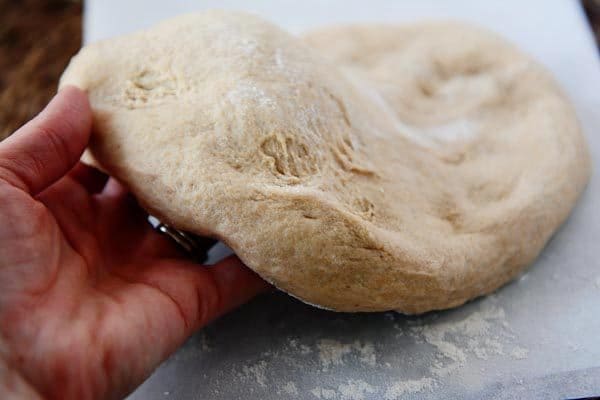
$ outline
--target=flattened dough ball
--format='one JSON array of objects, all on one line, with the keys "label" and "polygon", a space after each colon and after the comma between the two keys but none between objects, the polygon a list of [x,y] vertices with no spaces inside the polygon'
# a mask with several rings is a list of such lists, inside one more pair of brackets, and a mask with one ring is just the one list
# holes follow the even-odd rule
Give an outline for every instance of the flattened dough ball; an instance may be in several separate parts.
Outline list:
[{"label": "flattened dough ball", "polygon": [[403,27],[367,26],[332,28],[297,39],[259,18],[246,14],[214,11],[179,17],[142,32],[87,46],[73,59],[60,84],[75,84],[88,92],[94,113],[94,132],[89,151],[99,165],[127,185],[150,213],[179,229],[224,240],[246,264],[274,285],[307,302],[340,311],[396,310],[413,313],[452,307],[496,289],[533,261],[555,229],[565,220],[589,175],[589,158],[574,113],[546,72],[512,46],[488,32],[458,24],[434,23]]}]

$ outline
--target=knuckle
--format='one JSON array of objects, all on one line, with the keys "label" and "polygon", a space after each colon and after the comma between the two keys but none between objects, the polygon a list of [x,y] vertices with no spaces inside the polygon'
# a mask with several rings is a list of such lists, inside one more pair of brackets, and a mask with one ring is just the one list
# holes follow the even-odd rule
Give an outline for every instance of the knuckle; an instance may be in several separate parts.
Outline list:
[{"label": "knuckle", "polygon": [[[45,138],[50,153],[53,159],[58,160],[66,163],[69,158],[69,144],[65,137],[61,132],[61,129],[48,125],[39,125],[37,129],[41,137]],[[32,157],[33,159],[38,161],[36,157]]]},{"label": "knuckle", "polygon": [[32,162],[29,157],[21,155],[21,156],[12,152],[7,152],[2,154],[0,161],[0,180],[4,184],[22,189],[27,189],[30,185],[29,179],[27,177],[33,174],[38,174],[42,171],[43,167],[40,163]]}]

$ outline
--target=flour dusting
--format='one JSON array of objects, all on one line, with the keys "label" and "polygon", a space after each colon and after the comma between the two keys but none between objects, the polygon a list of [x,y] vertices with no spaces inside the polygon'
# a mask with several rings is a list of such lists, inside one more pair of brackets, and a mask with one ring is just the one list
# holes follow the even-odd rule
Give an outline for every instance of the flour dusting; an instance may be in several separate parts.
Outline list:
[{"label": "flour dusting", "polygon": [[359,342],[355,342],[354,347],[360,353],[359,360],[363,363],[372,367],[376,367],[376,355],[374,347],[372,343],[366,343],[362,346]]},{"label": "flour dusting", "polygon": [[518,347],[517,347],[513,349],[510,354],[513,358],[518,360],[525,359],[527,358],[529,351],[529,350],[524,348]]},{"label": "flour dusting", "polygon": [[344,357],[348,355],[355,355],[361,363],[372,367],[376,366],[377,360],[374,346],[371,342],[363,343],[359,341],[355,341],[349,344],[345,344],[335,340],[327,339],[318,340],[317,346],[321,366],[324,371],[328,370],[331,365],[344,365]]},{"label": "flour dusting", "polygon": [[264,387],[268,386],[266,384],[267,379],[266,376],[267,365],[266,361],[261,361],[251,366],[243,366],[243,376],[246,378],[253,378],[260,386]]},{"label": "flour dusting", "polygon": [[[505,311],[492,296],[479,304],[478,308],[471,312],[457,313],[464,318],[458,319],[447,314],[433,314],[415,318],[400,318],[388,312],[380,323],[385,324],[392,336],[386,335],[381,342],[364,340],[343,341],[329,337],[289,337],[283,341],[283,346],[262,352],[259,361],[242,367],[239,378],[247,381],[252,392],[252,385],[270,390],[275,385],[274,391],[280,396],[300,397],[307,396],[320,400],[367,400],[372,399],[397,400],[413,394],[438,390],[448,376],[463,375],[462,369],[481,360],[496,360],[504,359],[521,360],[528,358],[529,350],[517,345],[515,336],[508,324]],[[422,347],[422,357],[397,357],[395,351],[384,351],[397,342],[400,347],[405,339]],[[306,388],[300,380],[289,380],[289,377],[302,376],[303,373],[318,374],[320,386]],[[291,371],[283,382],[279,380],[282,364]],[[480,373],[486,373],[482,365]]]},{"label": "flour dusting", "polygon": [[238,48],[241,52],[242,53],[248,56],[255,56],[258,47],[258,43],[256,40],[244,37],[240,37],[237,44],[238,44]]},{"label": "flour dusting", "polygon": [[294,382],[290,381],[289,381],[282,387],[280,392],[286,393],[287,394],[296,396],[298,395],[298,391],[296,386]]},{"label": "flour dusting", "polygon": [[281,70],[285,70],[285,67],[283,59],[283,53],[281,48],[277,48],[275,52],[275,63],[278,69],[279,68]]},{"label": "flour dusting", "polygon": [[399,399],[404,395],[408,393],[413,393],[420,392],[426,389],[432,389],[434,382],[432,378],[422,378],[417,380],[409,380],[397,382],[388,387],[384,395],[384,400],[395,400]]},{"label": "flour dusting", "polygon": [[489,302],[482,305],[478,311],[473,312],[461,321],[442,322],[427,324],[416,324],[408,328],[409,333],[417,341],[421,340],[426,343],[433,346],[436,350],[433,361],[428,368],[430,374],[420,379],[401,379],[386,390],[386,399],[395,399],[405,393],[411,393],[432,390],[439,385],[439,380],[465,367],[469,357],[486,360],[493,356],[505,356],[507,351],[513,359],[521,359],[527,357],[528,350],[511,344],[514,338],[507,325],[505,310]]},{"label": "flour dusting", "polygon": [[343,357],[348,354],[352,351],[351,346],[347,344],[343,344],[337,341],[328,339],[323,339],[318,342],[317,346],[319,353],[319,359],[323,370],[327,370],[330,366],[335,365],[344,365]]},{"label": "flour dusting", "polygon": [[288,341],[288,345],[290,349],[298,351],[301,355],[306,355],[311,353],[312,351],[311,347],[305,344],[299,343],[297,339],[289,339]]},{"label": "flour dusting", "polygon": [[271,97],[269,97],[263,89],[257,86],[255,82],[249,81],[240,81],[235,88],[226,93],[226,97],[229,102],[235,105],[237,109],[244,109],[257,106],[262,107],[274,107],[276,103]]},{"label": "flour dusting", "polygon": [[337,392],[338,390],[340,400],[364,400],[366,395],[371,393],[375,393],[376,389],[372,386],[366,382],[362,380],[350,380],[345,383],[339,384]]},{"label": "flour dusting", "polygon": [[309,392],[314,396],[319,399],[327,400],[331,400],[335,399],[337,393],[335,390],[319,387],[317,387],[313,389]]},{"label": "flour dusting", "polygon": [[462,321],[442,323],[434,325],[422,327],[422,334],[426,341],[436,347],[440,356],[450,359],[452,363],[443,367],[435,367],[431,369],[434,375],[443,376],[463,366],[467,359],[467,355],[471,354],[480,359],[487,359],[490,354],[503,354],[503,346],[498,337],[493,335],[491,328],[493,321],[503,321],[505,317],[504,309],[493,306],[487,306],[481,310],[472,313]]}]

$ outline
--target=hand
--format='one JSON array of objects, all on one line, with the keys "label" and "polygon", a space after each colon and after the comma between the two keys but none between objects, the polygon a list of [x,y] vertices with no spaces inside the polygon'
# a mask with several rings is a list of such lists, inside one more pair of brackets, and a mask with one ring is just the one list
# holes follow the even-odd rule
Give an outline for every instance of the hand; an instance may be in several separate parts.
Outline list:
[{"label": "hand", "polygon": [[241,304],[268,286],[233,256],[210,268],[204,268],[187,260],[168,239],[153,230],[135,201],[117,181],[78,161],[88,141],[91,128],[91,113],[85,94],[74,87],[67,87],[58,94],[41,114],[0,144],[0,390],[4,398],[17,395],[35,398],[78,399],[121,398],[136,387],[193,332],[216,317]]}]

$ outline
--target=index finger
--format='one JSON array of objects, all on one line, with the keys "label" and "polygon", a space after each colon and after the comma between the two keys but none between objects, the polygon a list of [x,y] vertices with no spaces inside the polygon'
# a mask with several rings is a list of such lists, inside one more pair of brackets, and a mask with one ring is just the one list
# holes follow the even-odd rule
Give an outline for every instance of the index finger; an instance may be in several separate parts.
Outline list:
[{"label": "index finger", "polygon": [[85,93],[76,87],[64,87],[40,114],[18,130],[11,136],[0,143],[0,179],[33,195],[37,194],[67,173],[78,161],[89,139],[91,128],[92,119],[90,107]]}]

